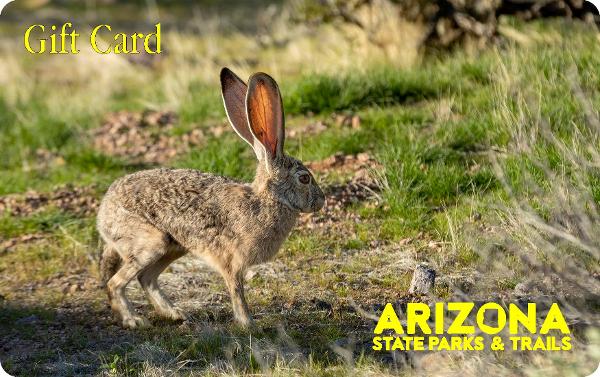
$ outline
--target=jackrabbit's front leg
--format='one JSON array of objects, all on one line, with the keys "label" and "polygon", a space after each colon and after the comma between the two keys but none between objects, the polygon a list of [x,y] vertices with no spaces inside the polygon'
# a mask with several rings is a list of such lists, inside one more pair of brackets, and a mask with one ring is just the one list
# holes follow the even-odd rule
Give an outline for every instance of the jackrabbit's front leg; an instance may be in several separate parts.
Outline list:
[{"label": "jackrabbit's front leg", "polygon": [[235,320],[241,325],[245,327],[252,325],[252,320],[244,294],[244,277],[242,271],[235,271],[237,272],[224,273],[224,278],[231,297],[234,315]]}]

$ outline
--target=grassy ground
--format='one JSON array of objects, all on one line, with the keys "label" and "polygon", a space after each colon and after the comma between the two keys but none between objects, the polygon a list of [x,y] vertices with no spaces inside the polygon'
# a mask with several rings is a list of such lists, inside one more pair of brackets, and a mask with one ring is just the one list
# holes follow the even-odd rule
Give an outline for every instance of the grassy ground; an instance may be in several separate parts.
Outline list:
[{"label": "grassy ground", "polygon": [[[597,107],[600,103],[600,45],[589,25],[561,21],[525,25],[503,25],[513,36],[473,57],[461,53],[425,59],[404,69],[390,59],[356,69],[330,59],[325,70],[309,64],[322,50],[304,58],[291,55],[294,48],[311,45],[306,41],[282,49],[262,50],[251,38],[241,35],[200,37],[169,32],[165,44],[171,48],[164,59],[144,67],[120,58],[84,54],[66,59],[36,59],[17,53],[0,53],[0,194],[23,204],[28,190],[51,197],[64,184],[86,188],[85,200],[66,206],[63,199],[45,200],[37,209],[18,214],[8,206],[0,217],[0,316],[0,359],[6,370],[17,375],[183,375],[269,373],[278,375],[399,374],[430,375],[477,374],[483,370],[500,375],[569,375],[589,374],[598,360],[599,297],[598,206],[600,195]],[[313,218],[304,218],[274,261],[251,272],[247,296],[258,325],[251,333],[235,327],[223,282],[191,257],[178,262],[161,278],[166,290],[193,318],[182,325],[162,322],[153,316],[154,328],[128,332],[117,327],[108,309],[104,291],[97,286],[98,244],[93,207],[113,179],[156,163],[135,160],[94,147],[94,133],[114,111],[141,112],[148,109],[173,111],[178,118],[157,132],[174,139],[197,129],[202,130],[202,142],[169,158],[162,165],[193,168],[250,180],[255,165],[250,151],[226,126],[217,84],[218,65],[228,61],[244,77],[256,69],[268,70],[281,82],[289,130],[297,133],[286,141],[287,152],[306,161],[322,161],[335,154],[354,155],[367,152],[376,163],[365,167],[376,191],[368,199],[345,203]],[[363,312],[378,313],[386,302],[432,299],[406,295],[413,267],[423,261],[438,271],[437,298],[509,301],[528,296],[532,301],[554,299],[568,306],[568,322],[577,328],[575,352],[556,354],[380,354],[370,351],[369,340],[374,324]],[[336,205],[336,187],[348,188],[358,171],[334,165],[329,169],[314,169]],[[138,311],[151,312],[135,283],[129,292]],[[337,120],[346,116],[360,119],[355,128]],[[242,45],[248,52],[234,60],[230,54]],[[325,125],[316,132],[308,131],[313,124]],[[214,38],[222,38],[222,45],[215,51]]]}]

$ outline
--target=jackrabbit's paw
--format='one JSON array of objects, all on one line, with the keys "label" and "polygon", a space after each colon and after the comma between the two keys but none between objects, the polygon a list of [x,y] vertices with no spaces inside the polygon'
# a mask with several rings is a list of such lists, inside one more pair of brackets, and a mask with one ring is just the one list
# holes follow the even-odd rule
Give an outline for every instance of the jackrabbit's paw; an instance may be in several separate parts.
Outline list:
[{"label": "jackrabbit's paw", "polygon": [[174,321],[185,321],[189,319],[188,315],[182,310],[179,308],[174,307],[168,314],[167,317]]},{"label": "jackrabbit's paw", "polygon": [[251,316],[247,315],[248,316],[236,316],[235,319],[236,321],[241,327],[246,328],[250,328],[254,327],[254,322]]},{"label": "jackrabbit's paw", "polygon": [[145,318],[140,316],[131,316],[133,317],[128,317],[123,319],[123,327],[131,329],[149,327],[150,325],[149,321]]}]

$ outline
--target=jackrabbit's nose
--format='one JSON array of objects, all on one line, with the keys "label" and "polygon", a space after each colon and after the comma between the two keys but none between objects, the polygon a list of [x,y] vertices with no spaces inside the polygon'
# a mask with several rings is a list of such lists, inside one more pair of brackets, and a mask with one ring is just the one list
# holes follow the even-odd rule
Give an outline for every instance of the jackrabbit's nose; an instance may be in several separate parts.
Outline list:
[{"label": "jackrabbit's nose", "polygon": [[320,210],[324,207],[325,203],[325,199],[324,195],[322,196],[320,196],[315,202],[314,208],[313,208],[315,212]]}]

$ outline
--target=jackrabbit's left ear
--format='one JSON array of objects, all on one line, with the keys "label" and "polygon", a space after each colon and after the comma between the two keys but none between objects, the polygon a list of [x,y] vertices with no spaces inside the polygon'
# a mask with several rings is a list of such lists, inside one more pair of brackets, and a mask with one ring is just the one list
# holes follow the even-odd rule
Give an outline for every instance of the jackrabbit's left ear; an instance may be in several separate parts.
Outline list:
[{"label": "jackrabbit's left ear", "polygon": [[221,70],[220,76],[222,96],[227,116],[230,123],[238,135],[249,144],[254,149],[255,140],[250,130],[247,119],[245,102],[247,93],[247,85],[233,72],[226,67]]},{"label": "jackrabbit's left ear", "polygon": [[277,84],[273,78],[266,74],[258,72],[250,77],[246,99],[246,110],[251,131],[255,138],[261,143],[264,148],[266,153],[271,159],[283,156],[283,149],[285,136],[284,123],[284,114],[281,95]]}]

